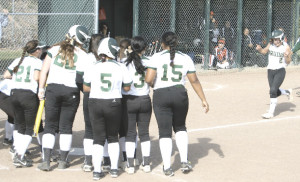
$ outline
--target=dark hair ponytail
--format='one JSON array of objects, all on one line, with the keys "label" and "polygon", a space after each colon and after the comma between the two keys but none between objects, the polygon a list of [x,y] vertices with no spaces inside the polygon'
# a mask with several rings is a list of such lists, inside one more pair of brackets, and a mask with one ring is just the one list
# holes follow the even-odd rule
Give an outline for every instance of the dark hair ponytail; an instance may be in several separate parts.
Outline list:
[{"label": "dark hair ponytail", "polygon": [[178,43],[178,39],[175,33],[170,31],[169,32],[165,32],[162,36],[162,41],[165,45],[170,47],[170,66],[174,67],[174,61],[175,57],[176,47]]},{"label": "dark hair ponytail", "polygon": [[88,52],[90,53],[94,53],[92,54],[96,57],[97,61],[101,60],[101,57],[97,54],[99,53],[97,53],[100,41],[104,38],[104,35],[100,33],[101,34],[93,34],[91,37],[89,45],[89,49]]},{"label": "dark hair ponytail", "polygon": [[136,71],[140,74],[144,74],[145,68],[142,63],[141,58],[139,55],[141,53],[146,49],[147,45],[147,44],[144,39],[144,38],[140,36],[135,36],[137,37],[133,37],[133,39],[131,41],[131,47],[132,51],[129,55],[126,61],[125,62],[127,67],[132,61],[133,61]]},{"label": "dark hair ponytail", "polygon": [[23,61],[26,54],[27,53],[32,53],[36,51],[37,49],[37,48],[39,41],[37,40],[32,40],[28,42],[27,42],[25,46],[24,48],[23,46],[23,51],[20,59],[18,64],[16,64],[18,65],[14,67],[13,72],[13,73],[17,73],[20,65],[21,65]]}]

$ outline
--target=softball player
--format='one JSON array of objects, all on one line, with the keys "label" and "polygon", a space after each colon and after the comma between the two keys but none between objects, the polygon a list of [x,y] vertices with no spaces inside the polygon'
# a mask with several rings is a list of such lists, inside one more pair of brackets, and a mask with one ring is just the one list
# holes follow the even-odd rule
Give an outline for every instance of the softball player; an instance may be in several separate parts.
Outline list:
[{"label": "softball player", "polygon": [[[83,92],[83,109],[85,125],[85,131],[83,143],[85,158],[84,163],[82,166],[83,171],[87,172],[91,172],[93,170],[92,159],[92,155],[93,137],[92,126],[90,121],[89,112],[88,106],[89,92]],[[85,68],[82,67],[83,71],[77,70],[76,82],[78,87],[83,91],[83,82],[84,70],[89,68],[91,64],[93,66],[96,62],[96,57],[98,57],[97,52],[98,47],[99,43],[104,37],[104,35],[100,34],[93,34],[90,41],[89,46],[89,55],[88,53],[89,59],[86,60],[85,64]]]},{"label": "softball player", "polygon": [[150,164],[150,145],[149,128],[150,120],[152,112],[151,100],[149,94],[149,88],[148,84],[145,84],[145,73],[147,62],[150,60],[147,58],[142,56],[145,52],[147,44],[143,38],[139,36],[135,36],[131,41],[131,47],[132,51],[129,56],[125,62],[128,70],[133,81],[130,91],[126,92],[122,92],[124,101],[127,107],[127,115],[128,121],[126,140],[127,167],[127,171],[130,175],[134,173],[134,158],[136,146],[136,137],[137,135],[136,126],[138,126],[138,132],[141,143],[141,146],[143,158],[143,169],[146,173],[151,171]]},{"label": "softball player", "polygon": [[270,90],[270,107],[268,112],[262,115],[263,118],[268,119],[274,117],[274,113],[277,103],[277,97],[281,95],[287,95],[290,101],[291,99],[292,101],[292,89],[286,90],[279,88],[283,82],[285,77],[286,72],[285,69],[286,65],[290,63],[292,54],[291,50],[289,46],[285,41],[284,43],[284,33],[280,30],[274,30],[272,33],[271,40],[265,48],[263,48],[259,45],[256,46],[256,51],[257,49],[260,53],[265,54],[269,53],[268,58],[269,62],[267,67],[268,71],[268,79]]},{"label": "softball player", "polygon": [[98,180],[104,176],[101,170],[101,164],[103,156],[103,148],[106,138],[108,141],[108,148],[111,164],[111,168],[110,173],[112,177],[118,177],[118,163],[120,147],[119,149],[118,136],[119,129],[121,122],[122,112],[121,97],[122,99],[121,89],[128,91],[132,82],[126,67],[115,60],[118,49],[118,47],[115,39],[109,38],[104,38],[100,43],[98,50],[98,54],[102,58],[96,64],[92,66],[84,76],[84,83],[83,87],[85,92],[90,92],[88,107],[89,107],[90,118],[92,125],[94,143],[92,157],[94,167],[93,178],[94,180]]},{"label": "softball player", "polygon": [[12,145],[13,143],[14,122],[14,115],[13,108],[10,95],[11,91],[11,79],[4,79],[4,80],[0,82],[0,109],[1,109],[7,114],[8,118],[6,122],[5,123],[5,137],[3,143],[5,145]]},{"label": "softball player", "polygon": [[209,111],[209,106],[207,102],[201,85],[196,75],[193,62],[189,56],[178,51],[175,50],[178,42],[177,36],[172,32],[165,32],[162,36],[162,45],[163,51],[154,54],[149,62],[145,80],[147,83],[154,86],[153,101],[153,109],[157,120],[159,131],[159,141],[160,149],[163,161],[163,171],[166,176],[173,176],[174,173],[171,167],[172,138],[172,126],[175,133],[177,147],[179,151],[181,160],[181,169],[183,173],[187,173],[193,169],[187,157],[188,153],[188,138],[185,123],[189,104],[187,92],[184,86],[185,76],[187,76],[194,90],[202,101],[202,105],[205,109],[205,113]]},{"label": "softball player", "polygon": [[[68,154],[71,148],[72,138],[72,128],[75,116],[80,100],[80,92],[76,84],[75,77],[76,79],[76,70],[84,61],[88,59],[87,53],[82,49],[82,45],[90,38],[88,35],[88,31],[84,26],[76,25],[70,28],[65,40],[54,46],[48,50],[48,53],[44,61],[41,72],[39,84],[39,91],[38,95],[41,101],[46,95],[45,106],[45,129],[42,142],[43,152],[43,162],[38,165],[38,168],[44,171],[50,171],[50,162],[51,152],[54,146],[55,140],[55,134],[58,129],[60,135],[59,139],[60,149],[60,159],[58,162],[58,169],[66,169],[69,165],[67,159]],[[46,79],[47,81],[47,89],[45,94]]]},{"label": "softball player", "polygon": [[[13,164],[18,167],[28,167],[32,166],[32,162],[28,160],[24,157],[26,150],[31,142],[32,138],[34,124],[39,102],[37,95],[37,91],[38,85],[39,75],[42,65],[42,61],[39,59],[41,55],[43,45],[39,45],[39,41],[33,40],[27,43],[23,49],[22,57],[15,59],[4,74],[4,78],[8,79],[12,79],[11,92],[11,101],[13,106],[14,116],[14,121],[18,130],[16,137],[14,138],[15,152],[16,152],[13,160]],[[29,56],[24,57],[27,52]]]}]

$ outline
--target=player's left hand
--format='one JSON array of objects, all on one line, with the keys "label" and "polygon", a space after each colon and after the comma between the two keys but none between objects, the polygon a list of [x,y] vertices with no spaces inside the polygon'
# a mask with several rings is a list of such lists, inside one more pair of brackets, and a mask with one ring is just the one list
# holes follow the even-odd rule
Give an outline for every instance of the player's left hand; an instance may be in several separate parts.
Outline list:
[{"label": "player's left hand", "polygon": [[206,114],[207,112],[208,114],[209,109],[209,105],[208,105],[207,101],[202,101],[202,106],[204,109]]}]

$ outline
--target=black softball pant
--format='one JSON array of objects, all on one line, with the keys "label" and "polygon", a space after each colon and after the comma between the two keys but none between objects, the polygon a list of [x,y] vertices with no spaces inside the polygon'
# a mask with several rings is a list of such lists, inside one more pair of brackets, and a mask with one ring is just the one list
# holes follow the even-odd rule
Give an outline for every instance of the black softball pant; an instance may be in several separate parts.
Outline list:
[{"label": "black softball pant", "polygon": [[80,92],[78,88],[74,88],[65,86],[61,84],[48,84],[45,95],[45,134],[49,133],[53,135],[58,132],[61,134],[72,134],[72,129],[75,116],[79,105],[80,99]]},{"label": "black softball pant", "polygon": [[128,120],[127,107],[125,95],[124,94],[122,100],[121,98],[122,108],[122,116],[121,123],[119,131],[119,138],[125,137],[127,135],[128,125]]},{"label": "black softball pant", "polygon": [[7,114],[8,118],[8,122],[12,124],[14,124],[14,115],[13,106],[11,101],[11,97],[1,92],[0,93],[0,109],[4,111]]},{"label": "black softball pant", "polygon": [[93,139],[93,134],[92,127],[89,115],[89,109],[88,105],[89,99],[89,92],[83,92],[83,110],[85,125],[85,133],[84,138],[87,139]]},{"label": "black softball pant", "polygon": [[126,137],[126,141],[129,142],[135,142],[136,140],[137,131],[136,130],[136,126],[138,127],[138,131],[139,137],[141,142],[150,141],[149,132],[149,128],[150,120],[152,112],[151,100],[149,96],[149,95],[142,96],[138,96],[126,95],[128,96],[124,96],[126,101],[127,108],[128,122],[128,128]]},{"label": "black softball pant", "polygon": [[98,144],[104,146],[106,138],[108,141],[108,143],[115,143],[119,141],[118,138],[119,130],[121,122],[122,112],[122,108],[121,99],[98,99],[90,98],[88,103],[90,119],[92,125],[94,144]]},{"label": "black softball pant", "polygon": [[280,92],[279,88],[283,82],[286,74],[286,72],[285,68],[281,68],[281,69],[274,70],[268,69],[268,79],[270,90],[270,98],[276,98],[281,95],[281,90]]},{"label": "black softball pant", "polygon": [[14,120],[16,127],[17,125],[18,133],[26,135],[32,136],[37,112],[39,104],[39,100],[36,94],[29,90],[19,89],[13,89],[11,92],[11,101],[13,106],[14,116]]},{"label": "black softball pant", "polygon": [[175,133],[179,131],[186,131],[186,125],[185,127],[186,118],[188,110],[189,102],[187,92],[184,86],[180,85],[164,88],[154,90],[153,97],[153,107],[156,118],[158,124],[159,132],[159,138],[172,138],[172,126]]}]

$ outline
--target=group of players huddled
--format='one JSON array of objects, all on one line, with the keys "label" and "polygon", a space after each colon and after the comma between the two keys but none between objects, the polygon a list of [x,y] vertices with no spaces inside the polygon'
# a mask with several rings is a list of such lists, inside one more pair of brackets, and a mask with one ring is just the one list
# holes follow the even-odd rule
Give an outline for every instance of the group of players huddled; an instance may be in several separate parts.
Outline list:
[{"label": "group of players huddled", "polygon": [[[90,35],[86,27],[79,25],[74,25],[69,30],[64,40],[52,46],[47,49],[45,59],[40,59],[46,45],[37,40],[32,40],[26,43],[21,57],[14,60],[3,75],[4,79],[1,83],[0,102],[1,109],[10,117],[5,127],[7,134],[4,143],[9,144],[13,141],[10,151],[13,155],[13,165],[20,167],[32,167],[33,161],[25,154],[32,140],[33,130],[40,100],[45,100],[45,116],[44,127],[40,129],[37,137],[41,147],[42,161],[37,168],[43,171],[52,171],[54,166],[50,164],[57,135],[59,135],[59,150],[58,169],[65,169],[69,167],[68,157],[72,144],[72,129],[74,120],[80,101],[80,95],[83,95],[83,108],[85,127],[83,143],[85,159],[81,169],[85,171],[93,171],[93,180],[99,180],[108,172],[113,177],[118,177],[120,146],[121,142],[122,161],[125,165],[124,170],[129,174],[135,174],[136,156],[136,143],[138,137],[141,144],[142,161],[141,166],[146,173],[151,171],[151,165],[149,127],[153,107],[159,131],[159,143],[163,164],[163,173],[167,176],[174,176],[171,164],[172,142],[172,129],[175,134],[176,144],[180,154],[182,173],[188,173],[193,169],[188,157],[188,139],[186,127],[186,119],[189,102],[187,91],[184,86],[186,76],[201,101],[205,112],[209,112],[209,106],[207,102],[201,85],[197,77],[193,61],[188,55],[176,50],[178,39],[174,32],[164,32],[161,38],[163,50],[150,57],[144,56],[148,44],[142,36],[136,36],[129,40],[121,42],[119,47],[115,39],[99,34]],[[149,94],[151,86],[153,90],[152,102]],[[89,43],[88,51],[83,48],[85,43]],[[121,44],[127,42],[127,46]]]}]

